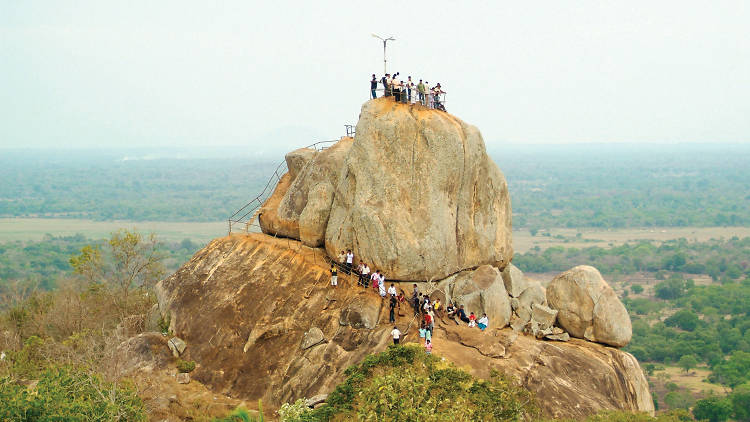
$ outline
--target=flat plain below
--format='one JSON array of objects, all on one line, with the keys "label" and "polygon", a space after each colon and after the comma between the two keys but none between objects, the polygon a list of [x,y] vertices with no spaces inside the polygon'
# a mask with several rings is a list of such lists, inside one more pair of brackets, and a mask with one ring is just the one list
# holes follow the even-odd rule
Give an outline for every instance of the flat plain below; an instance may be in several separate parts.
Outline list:
[{"label": "flat plain below", "polygon": [[[68,236],[80,234],[93,239],[107,238],[113,232],[121,228],[136,229],[142,232],[154,232],[163,239],[169,241],[180,241],[186,238],[202,243],[227,234],[227,225],[226,221],[206,222],[98,221],[81,219],[41,218],[0,218],[0,241],[29,240],[41,240],[48,234],[55,236]],[[750,237],[750,227],[665,227],[661,228],[636,228],[609,230],[595,229],[574,229],[560,228],[538,231],[534,237],[527,229],[513,230],[514,252],[523,253],[537,246],[543,249],[556,246],[583,248],[592,246],[609,247],[640,240],[664,241],[683,238],[693,241],[705,241],[713,238]]]}]

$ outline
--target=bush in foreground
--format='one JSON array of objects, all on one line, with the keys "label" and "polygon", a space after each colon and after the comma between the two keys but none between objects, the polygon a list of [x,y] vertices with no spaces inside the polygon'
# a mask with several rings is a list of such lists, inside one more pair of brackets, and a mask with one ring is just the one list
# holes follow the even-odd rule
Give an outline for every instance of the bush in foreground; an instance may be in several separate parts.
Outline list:
[{"label": "bush in foreground", "polygon": [[480,380],[433,355],[427,355],[419,346],[408,345],[404,346],[391,346],[384,352],[367,356],[362,363],[348,368],[346,372],[347,379],[329,395],[326,404],[317,409],[288,417],[284,421],[377,420],[472,420],[495,421],[534,419],[540,413],[531,392],[515,385],[511,380],[500,374],[494,372],[490,380]]}]

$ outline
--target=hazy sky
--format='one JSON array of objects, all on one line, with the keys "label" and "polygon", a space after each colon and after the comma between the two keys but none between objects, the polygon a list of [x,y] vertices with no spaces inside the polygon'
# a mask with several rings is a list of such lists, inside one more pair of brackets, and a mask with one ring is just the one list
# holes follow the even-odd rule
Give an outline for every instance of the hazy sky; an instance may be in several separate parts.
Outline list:
[{"label": "hazy sky", "polygon": [[342,135],[344,124],[356,122],[361,104],[367,99],[371,73],[382,74],[382,44],[370,34],[393,35],[398,40],[388,46],[389,70],[443,84],[450,112],[480,128],[489,146],[511,143],[631,142],[750,142],[750,1],[628,1],[462,2],[184,1],[28,1],[0,0],[0,147],[92,147],[234,145],[240,150],[301,145]]}]

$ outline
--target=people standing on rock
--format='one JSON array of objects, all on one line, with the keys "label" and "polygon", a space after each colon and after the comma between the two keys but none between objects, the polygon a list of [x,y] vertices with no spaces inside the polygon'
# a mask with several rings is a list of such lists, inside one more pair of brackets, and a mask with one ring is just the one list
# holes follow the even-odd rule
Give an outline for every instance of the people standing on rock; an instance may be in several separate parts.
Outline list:
[{"label": "people standing on rock", "polygon": [[391,332],[391,335],[393,339],[393,343],[394,345],[398,345],[400,341],[401,333],[395,325],[394,328]]},{"label": "people standing on rock", "polygon": [[430,340],[426,340],[425,347],[426,354],[430,355],[432,350],[432,344]]},{"label": "people standing on rock", "polygon": [[434,108],[442,111],[446,111],[445,107],[443,105],[440,101],[440,95],[446,93],[442,90],[440,82],[438,83],[434,89],[434,100],[433,98],[434,104]]},{"label": "people standing on rock", "polygon": [[335,289],[337,286],[337,268],[335,264],[332,264],[331,267],[330,271],[331,273],[331,284]]},{"label": "people standing on rock", "polygon": [[431,306],[429,298],[425,293],[422,308],[425,313],[429,311]]},{"label": "people standing on rock", "polygon": [[442,317],[442,312],[441,307],[442,309],[442,303],[441,303],[439,298],[436,298],[433,304],[433,309],[436,315],[440,317]]},{"label": "people standing on rock", "polygon": [[420,305],[419,300],[419,292],[416,282],[413,286],[412,301],[412,305],[414,309],[415,315],[419,315],[420,311],[419,310]]},{"label": "people standing on rock", "polygon": [[380,278],[379,275],[380,274],[379,270],[376,270],[376,272],[372,274],[371,279],[371,284],[372,288],[376,291],[378,290],[378,286]]},{"label": "people standing on rock", "polygon": [[464,307],[464,305],[460,305],[458,310],[456,313],[460,320],[466,323],[469,323],[469,319],[465,312]]},{"label": "people standing on rock", "polygon": [[370,82],[370,86],[372,99],[373,99],[377,98],[376,89],[377,91],[377,86],[378,82],[375,74],[372,74],[372,78]]},{"label": "people standing on rock", "polygon": [[383,85],[384,89],[384,96],[389,98],[390,94],[389,84],[390,82],[390,74],[386,73],[381,80],[381,84]]},{"label": "people standing on rock", "polygon": [[354,255],[350,249],[348,249],[346,255],[346,268],[347,274],[351,274],[352,267],[353,265]]},{"label": "people standing on rock", "polygon": [[386,294],[386,289],[384,279],[381,277],[378,284],[379,296],[380,294],[381,298],[385,298],[387,293]]},{"label": "people standing on rock", "polygon": [[488,324],[488,318],[486,313],[484,313],[482,317],[477,321],[477,326],[483,331],[487,328]]},{"label": "people standing on rock", "polygon": [[407,102],[407,88],[408,90],[406,83],[403,82],[405,81],[400,81],[401,93],[401,103],[406,104]]},{"label": "people standing on rock", "polygon": [[404,289],[401,289],[397,297],[398,303],[398,316],[404,316],[402,312],[402,306],[405,302],[406,301]]},{"label": "people standing on rock", "polygon": [[362,287],[366,288],[368,283],[368,281],[370,278],[369,273],[370,275],[370,270],[369,266],[365,263],[363,263],[363,267],[360,273],[360,276],[359,281],[362,286]]},{"label": "people standing on rock", "polygon": [[393,95],[396,102],[400,102],[401,100],[401,86],[399,81],[394,78],[393,83]]},{"label": "people standing on rock", "polygon": [[387,293],[391,296],[389,297],[395,298],[397,295],[397,291],[394,284],[392,282],[390,286],[387,291]]},{"label": "people standing on rock", "polygon": [[433,316],[431,312],[426,312],[424,318],[426,329],[430,332],[430,336],[431,335],[434,328],[434,321]]},{"label": "people standing on rock", "polygon": [[426,328],[424,320],[423,322],[422,320],[420,324],[419,335],[421,339],[424,339],[426,336]]},{"label": "people standing on rock", "polygon": [[420,104],[425,105],[425,96],[426,90],[425,85],[421,79],[420,79],[418,85],[417,83],[418,100]]},{"label": "people standing on rock", "polygon": [[345,251],[342,250],[338,256],[337,259],[340,265],[341,263],[342,267],[345,263],[346,259],[346,255]]},{"label": "people standing on rock", "polygon": [[386,290],[385,283],[386,279],[384,273],[380,273],[379,278],[379,289],[381,285],[384,292]]},{"label": "people standing on rock", "polygon": [[394,324],[395,320],[395,309],[397,305],[397,300],[395,296],[391,296],[389,306],[389,322]]},{"label": "people standing on rock", "polygon": [[428,108],[432,108],[431,97],[431,92],[432,92],[428,81],[425,81],[425,104]]},{"label": "people standing on rock", "polygon": [[469,322],[468,326],[471,327],[475,327],[476,325],[476,317],[474,313],[475,312],[471,312],[469,318]]},{"label": "people standing on rock", "polygon": [[411,76],[408,76],[407,83],[406,83],[408,98],[408,102],[411,103],[412,101],[412,90],[414,85]]},{"label": "people standing on rock", "polygon": [[433,332],[430,324],[426,324],[425,327],[425,340],[427,341],[431,341]]}]

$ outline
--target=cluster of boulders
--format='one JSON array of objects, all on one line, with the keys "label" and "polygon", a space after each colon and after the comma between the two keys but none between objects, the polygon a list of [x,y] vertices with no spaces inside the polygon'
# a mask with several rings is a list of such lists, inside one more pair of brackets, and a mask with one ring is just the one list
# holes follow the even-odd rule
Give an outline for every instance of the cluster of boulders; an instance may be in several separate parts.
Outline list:
[{"label": "cluster of boulders", "polygon": [[[595,268],[581,266],[559,275],[545,288],[526,279],[521,271],[510,263],[512,256],[511,208],[507,185],[503,174],[489,157],[478,129],[448,114],[424,112],[373,99],[363,106],[356,132],[356,139],[345,138],[324,150],[299,149],[286,155],[288,170],[260,211],[259,222],[264,233],[297,239],[307,246],[324,248],[331,259],[335,259],[341,251],[351,249],[357,258],[382,271],[391,280],[428,284],[419,289],[445,301],[464,305],[466,312],[474,311],[479,319],[485,312],[495,328],[508,326],[539,338],[566,341],[572,336],[620,347],[629,342],[631,330],[629,316],[613,292]],[[363,303],[368,298],[355,298],[343,311],[339,321],[342,326],[373,329],[378,323],[381,311],[378,303]]]}]

